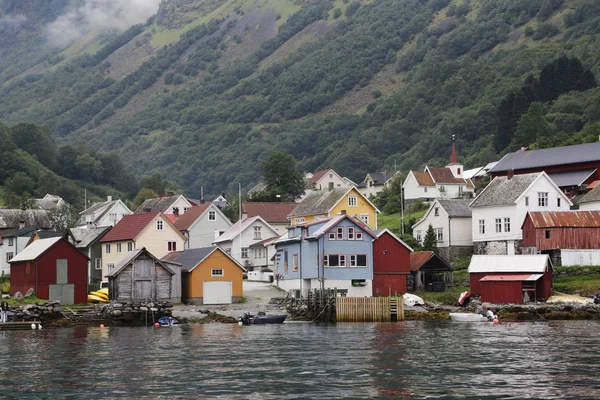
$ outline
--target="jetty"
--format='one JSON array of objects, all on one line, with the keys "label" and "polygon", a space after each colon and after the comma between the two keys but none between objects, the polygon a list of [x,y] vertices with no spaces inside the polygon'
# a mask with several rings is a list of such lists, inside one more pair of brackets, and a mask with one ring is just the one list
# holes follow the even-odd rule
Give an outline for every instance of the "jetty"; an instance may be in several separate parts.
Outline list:
[{"label": "jetty", "polygon": [[0,323],[0,331],[7,330],[32,330],[32,324],[37,330],[41,325],[41,321],[14,321],[12,322],[8,322]]}]

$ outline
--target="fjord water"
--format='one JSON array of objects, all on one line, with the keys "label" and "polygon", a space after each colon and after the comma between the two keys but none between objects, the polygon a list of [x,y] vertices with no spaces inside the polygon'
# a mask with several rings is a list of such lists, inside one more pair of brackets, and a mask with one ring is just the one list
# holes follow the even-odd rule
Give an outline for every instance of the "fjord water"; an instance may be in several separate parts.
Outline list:
[{"label": "fjord water", "polygon": [[600,398],[600,323],[587,321],[563,321],[530,323],[472,324],[409,321],[395,324],[351,324],[323,325],[292,323],[280,325],[240,327],[236,325],[194,325],[169,328],[83,327],[29,331],[0,332],[0,397],[5,398],[245,398],[267,399],[292,398],[374,398],[389,397],[414,398]]}]

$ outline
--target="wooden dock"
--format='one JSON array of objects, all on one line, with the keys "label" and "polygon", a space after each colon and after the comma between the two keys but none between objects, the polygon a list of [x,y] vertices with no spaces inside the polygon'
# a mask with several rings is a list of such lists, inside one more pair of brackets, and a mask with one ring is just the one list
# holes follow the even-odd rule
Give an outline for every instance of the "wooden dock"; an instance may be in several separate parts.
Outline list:
[{"label": "wooden dock", "polygon": [[35,324],[36,330],[41,325],[41,321],[13,321],[15,322],[10,322],[0,323],[0,330],[32,330],[32,324]]},{"label": "wooden dock", "polygon": [[402,298],[394,297],[336,297],[336,322],[392,322],[404,320],[404,308]]}]

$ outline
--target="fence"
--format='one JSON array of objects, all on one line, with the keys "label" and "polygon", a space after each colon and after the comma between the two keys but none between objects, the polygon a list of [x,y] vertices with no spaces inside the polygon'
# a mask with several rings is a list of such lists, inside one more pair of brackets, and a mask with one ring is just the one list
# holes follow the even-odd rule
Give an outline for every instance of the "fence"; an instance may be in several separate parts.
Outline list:
[{"label": "fence", "polygon": [[392,297],[336,297],[336,322],[390,322],[404,319],[404,310],[402,298]]}]

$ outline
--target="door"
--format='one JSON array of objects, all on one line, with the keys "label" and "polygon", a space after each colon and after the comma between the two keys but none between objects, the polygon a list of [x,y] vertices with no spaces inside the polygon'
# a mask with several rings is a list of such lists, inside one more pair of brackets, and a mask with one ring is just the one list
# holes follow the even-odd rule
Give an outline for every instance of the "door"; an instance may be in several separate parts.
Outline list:
[{"label": "door", "polygon": [[153,299],[152,292],[152,281],[148,280],[138,280],[134,282],[134,299],[139,300],[149,300]]},{"label": "door", "polygon": [[74,284],[58,284],[56,285],[49,285],[49,301],[59,301],[63,305],[74,305]]},{"label": "door", "polygon": [[218,282],[203,282],[203,304],[232,304],[232,281],[220,281]]}]

